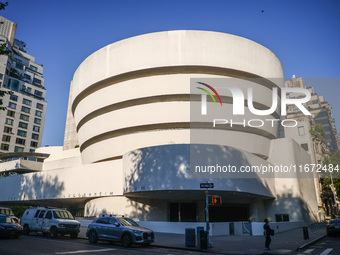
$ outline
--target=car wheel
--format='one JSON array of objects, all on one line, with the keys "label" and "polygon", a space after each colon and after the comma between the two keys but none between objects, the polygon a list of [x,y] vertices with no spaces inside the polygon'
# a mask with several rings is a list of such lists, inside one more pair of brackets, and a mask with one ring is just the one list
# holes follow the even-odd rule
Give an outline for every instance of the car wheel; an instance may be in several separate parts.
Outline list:
[{"label": "car wheel", "polygon": [[78,233],[71,233],[70,235],[71,239],[76,239],[78,235]]},{"label": "car wheel", "polygon": [[132,238],[130,234],[127,233],[123,235],[122,239],[122,243],[124,247],[130,247],[132,244]]},{"label": "car wheel", "polygon": [[97,243],[98,239],[97,234],[95,231],[91,231],[89,234],[89,241],[92,245],[93,244]]},{"label": "car wheel", "polygon": [[50,230],[50,237],[53,238],[57,238],[58,233],[56,227],[52,227]]},{"label": "car wheel", "polygon": [[30,229],[28,225],[26,223],[23,228],[23,234],[25,235],[29,235],[30,231]]}]

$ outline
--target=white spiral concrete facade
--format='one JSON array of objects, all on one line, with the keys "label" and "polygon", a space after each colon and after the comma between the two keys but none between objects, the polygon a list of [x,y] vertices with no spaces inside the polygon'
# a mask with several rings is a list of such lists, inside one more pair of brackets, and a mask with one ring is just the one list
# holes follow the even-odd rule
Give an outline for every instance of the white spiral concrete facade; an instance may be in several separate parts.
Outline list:
[{"label": "white spiral concrete facade", "polygon": [[[273,87],[278,87],[282,85],[265,79],[283,77],[282,65],[276,56],[268,49],[254,42],[244,38],[224,33],[201,31],[171,31],[148,34],[134,37],[111,44],[97,51],[88,57],[76,70],[72,83],[72,108],[77,128],[83,163],[91,163],[120,158],[126,153],[135,149],[140,148],[170,144],[190,144],[190,138],[190,101],[190,78],[217,78],[234,77],[243,79],[256,78],[264,78],[266,85],[252,83],[256,102],[266,106],[270,107],[272,102],[271,94]],[[256,132],[240,132],[236,129],[223,131],[223,140],[201,142],[232,146],[259,155],[264,158],[268,157],[270,140],[276,137],[277,127],[275,123],[275,127],[263,127],[260,134]],[[246,110],[246,118],[253,116]],[[224,107],[231,108],[232,104],[225,104]],[[281,114],[279,107],[275,115]],[[269,117],[262,117],[257,119],[264,119]]]}]

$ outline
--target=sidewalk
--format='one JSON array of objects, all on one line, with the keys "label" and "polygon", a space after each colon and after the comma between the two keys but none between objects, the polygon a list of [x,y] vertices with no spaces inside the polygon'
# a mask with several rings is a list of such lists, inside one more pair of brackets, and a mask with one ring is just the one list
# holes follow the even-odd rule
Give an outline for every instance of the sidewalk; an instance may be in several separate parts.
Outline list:
[{"label": "sidewalk", "polygon": [[[245,235],[243,236],[220,236],[210,237],[211,242],[213,247],[206,250],[208,253],[231,254],[264,254],[264,243],[265,241],[263,236],[251,236]],[[272,250],[271,254],[288,254],[296,250],[300,247],[308,243],[325,236],[326,232],[325,230],[320,230],[312,233],[309,228],[309,239],[304,241],[302,228],[296,229],[276,234],[272,238],[271,248]],[[198,250],[194,247],[185,247],[185,234],[155,233],[155,242],[151,245],[160,247],[169,248],[193,250]],[[86,238],[86,227],[81,227],[81,231],[79,234],[78,238]]]}]

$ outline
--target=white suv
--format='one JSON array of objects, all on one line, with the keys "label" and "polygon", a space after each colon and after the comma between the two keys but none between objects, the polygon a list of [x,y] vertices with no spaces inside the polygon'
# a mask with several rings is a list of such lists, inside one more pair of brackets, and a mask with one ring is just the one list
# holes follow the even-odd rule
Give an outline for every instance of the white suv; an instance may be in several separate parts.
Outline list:
[{"label": "white suv", "polygon": [[70,234],[71,238],[77,238],[79,232],[80,226],[80,222],[75,220],[70,212],[65,209],[49,208],[30,208],[25,211],[23,215],[21,220],[21,224],[24,229],[22,234],[27,235],[32,231],[37,232],[41,232],[45,235],[48,235],[52,238],[56,238],[59,234],[63,235],[66,234]]}]

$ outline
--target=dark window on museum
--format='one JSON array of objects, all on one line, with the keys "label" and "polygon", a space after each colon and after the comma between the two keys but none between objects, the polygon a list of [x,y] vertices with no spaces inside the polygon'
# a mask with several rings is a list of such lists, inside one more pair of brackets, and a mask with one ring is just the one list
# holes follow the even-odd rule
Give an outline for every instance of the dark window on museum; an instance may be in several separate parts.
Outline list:
[{"label": "dark window on museum", "polygon": [[18,147],[16,145],[14,151],[17,152],[23,152],[24,150],[24,148],[22,147]]},{"label": "dark window on museum", "polygon": [[196,220],[196,204],[194,203],[170,203],[169,207],[170,211],[170,221],[175,222],[195,222]]},{"label": "dark window on museum", "polygon": [[301,147],[306,151],[308,151],[308,144],[306,143],[302,144],[301,143]]},{"label": "dark window on museum", "polygon": [[12,132],[12,128],[10,127],[6,127],[5,125],[4,130],[4,132],[7,133],[11,134]]},{"label": "dark window on museum", "polygon": [[289,214],[275,214],[276,220],[276,222],[285,222],[289,221]]}]

